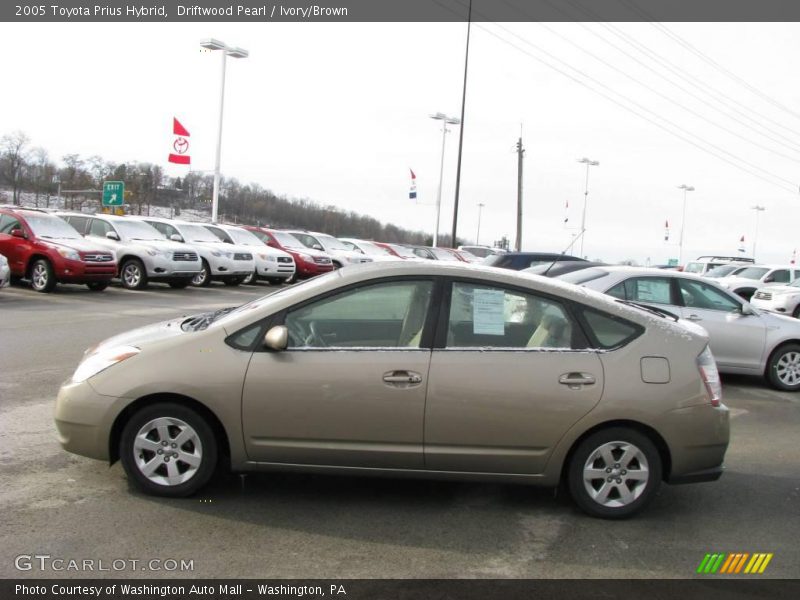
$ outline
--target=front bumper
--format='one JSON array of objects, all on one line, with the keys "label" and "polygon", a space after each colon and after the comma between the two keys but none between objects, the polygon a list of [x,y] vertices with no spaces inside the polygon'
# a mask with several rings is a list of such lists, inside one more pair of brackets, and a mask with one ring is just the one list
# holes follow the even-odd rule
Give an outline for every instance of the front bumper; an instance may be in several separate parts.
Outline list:
[{"label": "front bumper", "polygon": [[10,269],[8,266],[0,267],[0,288],[7,287],[10,283]]},{"label": "front bumper", "polygon": [[116,262],[104,262],[100,263],[69,260],[65,260],[60,264],[54,264],[56,278],[59,282],[68,283],[81,283],[103,281],[109,281],[117,275],[118,266]]},{"label": "front bumper", "polygon": [[153,280],[178,278],[185,277],[193,277],[200,272],[202,265],[201,260],[191,261],[175,261],[170,258],[166,258],[162,256],[148,256],[145,262],[148,278]]},{"label": "front bumper", "polygon": [[88,381],[78,383],[65,382],[60,389],[56,401],[54,418],[60,445],[68,452],[100,460],[109,460],[110,456],[109,447],[111,431],[115,419],[128,403],[128,399],[104,396],[96,392]]},{"label": "front bumper", "polygon": [[798,303],[798,299],[790,295],[783,297],[779,296],[769,300],[763,300],[755,298],[752,298],[750,302],[752,306],[758,309],[778,314],[792,314]]},{"label": "front bumper", "polygon": [[333,271],[334,268],[332,263],[322,264],[304,261],[296,261],[296,267],[298,274],[304,277],[311,277]]}]

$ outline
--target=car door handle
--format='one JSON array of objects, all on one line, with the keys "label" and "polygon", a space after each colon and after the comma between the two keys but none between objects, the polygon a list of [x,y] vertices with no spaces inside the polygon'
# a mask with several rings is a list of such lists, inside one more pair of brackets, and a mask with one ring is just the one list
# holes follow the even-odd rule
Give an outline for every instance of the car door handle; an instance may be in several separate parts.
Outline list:
[{"label": "car door handle", "polygon": [[558,380],[560,384],[568,386],[573,389],[577,389],[584,385],[591,385],[596,382],[596,378],[591,374],[576,372],[571,372],[560,376]]},{"label": "car door handle", "polygon": [[404,371],[392,371],[388,372],[383,375],[383,382],[394,385],[411,384],[417,384],[421,383],[422,379],[421,375],[417,373],[408,371]]},{"label": "car door handle", "polygon": [[690,314],[687,318],[688,320],[693,321],[702,321],[702,317],[699,316],[695,314]]}]

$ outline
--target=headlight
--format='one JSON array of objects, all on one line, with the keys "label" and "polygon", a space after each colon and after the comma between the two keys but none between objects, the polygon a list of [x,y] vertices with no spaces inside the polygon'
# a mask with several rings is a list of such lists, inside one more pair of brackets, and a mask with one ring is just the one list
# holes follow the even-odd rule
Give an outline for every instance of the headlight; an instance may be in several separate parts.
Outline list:
[{"label": "headlight", "polygon": [[211,252],[212,256],[229,258],[233,257],[231,252],[227,252],[215,250],[212,250]]},{"label": "headlight", "polygon": [[263,260],[267,261],[268,262],[276,262],[276,258],[274,256],[263,254],[259,254],[259,257]]},{"label": "headlight", "polygon": [[147,248],[146,251],[148,255],[152,256],[156,256],[160,254],[159,250],[158,250],[154,248]]},{"label": "headlight", "polygon": [[80,260],[80,256],[78,252],[74,250],[70,249],[62,248],[57,248],[57,252],[63,257],[70,260],[78,261]]},{"label": "headlight", "polygon": [[136,355],[140,352],[139,348],[132,346],[115,346],[117,347],[105,348],[98,351],[89,353],[86,356],[76,369],[72,377],[72,382],[77,383],[83,382],[104,370],[127,359]]}]

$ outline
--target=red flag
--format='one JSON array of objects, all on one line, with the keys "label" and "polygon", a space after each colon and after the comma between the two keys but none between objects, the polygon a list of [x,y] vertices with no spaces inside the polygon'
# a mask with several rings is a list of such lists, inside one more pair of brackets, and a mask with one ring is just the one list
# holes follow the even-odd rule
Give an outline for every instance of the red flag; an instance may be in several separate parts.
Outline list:
[{"label": "red flag", "polygon": [[189,142],[190,132],[175,118],[173,118],[173,134],[175,137],[173,141],[173,152],[169,153],[168,161],[177,164],[190,165]]}]

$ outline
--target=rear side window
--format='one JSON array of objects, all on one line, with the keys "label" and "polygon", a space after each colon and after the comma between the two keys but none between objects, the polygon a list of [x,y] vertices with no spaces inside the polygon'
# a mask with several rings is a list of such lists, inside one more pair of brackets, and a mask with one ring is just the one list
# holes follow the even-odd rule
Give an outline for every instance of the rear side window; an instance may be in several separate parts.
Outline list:
[{"label": "rear side window", "polygon": [[88,217],[74,216],[68,216],[63,218],[75,229],[82,235],[86,233],[87,223],[90,219]]},{"label": "rear side window", "polygon": [[660,304],[672,304],[671,293],[671,278],[649,277],[629,279],[613,287],[606,292],[607,294],[620,299],[640,302]]},{"label": "rear side window", "polygon": [[582,315],[588,327],[592,345],[601,349],[614,349],[625,345],[640,335],[645,330],[640,326],[629,321],[586,307],[582,307]]}]

